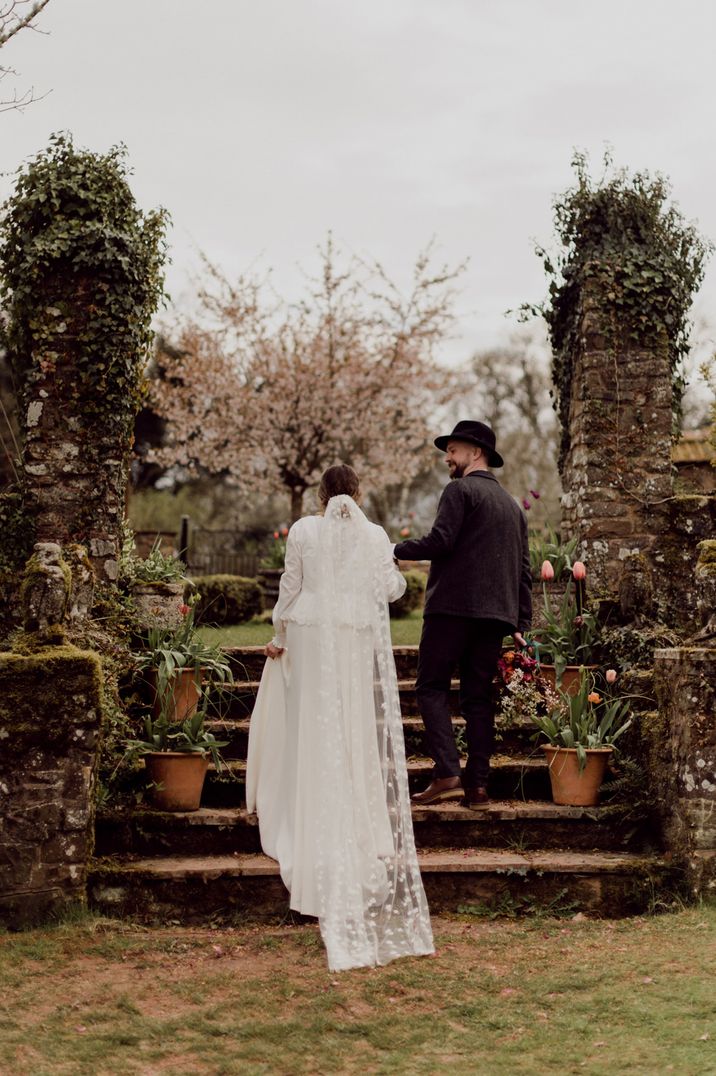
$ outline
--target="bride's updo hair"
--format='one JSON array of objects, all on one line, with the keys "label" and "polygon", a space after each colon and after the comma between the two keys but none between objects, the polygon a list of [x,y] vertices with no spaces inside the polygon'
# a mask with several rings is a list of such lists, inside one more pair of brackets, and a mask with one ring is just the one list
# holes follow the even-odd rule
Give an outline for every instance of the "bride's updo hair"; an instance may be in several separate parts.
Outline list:
[{"label": "bride's updo hair", "polygon": [[360,490],[360,481],[355,471],[349,465],[337,464],[327,469],[322,476],[318,491],[318,496],[321,507],[325,508],[332,497],[344,494],[356,499]]}]

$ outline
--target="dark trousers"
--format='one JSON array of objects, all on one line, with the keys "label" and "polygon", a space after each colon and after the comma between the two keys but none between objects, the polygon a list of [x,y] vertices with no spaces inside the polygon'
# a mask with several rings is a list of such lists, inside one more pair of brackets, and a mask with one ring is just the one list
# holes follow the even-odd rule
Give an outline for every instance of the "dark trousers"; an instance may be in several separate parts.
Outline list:
[{"label": "dark trousers", "polygon": [[442,778],[460,775],[460,757],[457,748],[450,714],[449,697],[452,674],[458,669],[460,681],[460,711],[466,722],[468,757],[463,780],[466,789],[487,786],[490,758],[493,748],[495,707],[493,685],[503,637],[513,629],[507,624],[494,620],[436,614],[425,616],[420,644],[416,692],[419,709],[425,726],[428,747],[435,764],[433,777]]}]

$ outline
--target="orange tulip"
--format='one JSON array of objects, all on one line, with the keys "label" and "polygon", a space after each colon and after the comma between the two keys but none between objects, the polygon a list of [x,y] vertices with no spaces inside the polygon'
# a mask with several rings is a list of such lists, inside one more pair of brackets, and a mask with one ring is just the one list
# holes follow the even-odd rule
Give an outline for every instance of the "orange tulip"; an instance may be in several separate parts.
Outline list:
[{"label": "orange tulip", "polygon": [[599,704],[602,700],[600,695],[596,692],[592,692],[587,697],[589,702],[595,704]]}]

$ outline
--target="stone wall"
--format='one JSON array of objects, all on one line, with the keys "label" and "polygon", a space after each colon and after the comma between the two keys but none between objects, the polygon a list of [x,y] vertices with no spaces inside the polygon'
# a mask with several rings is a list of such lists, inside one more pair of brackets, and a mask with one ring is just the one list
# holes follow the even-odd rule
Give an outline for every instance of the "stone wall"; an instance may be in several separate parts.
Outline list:
[{"label": "stone wall", "polygon": [[68,646],[48,647],[30,655],[0,653],[0,922],[13,928],[31,924],[76,902],[85,903],[88,860],[92,852],[97,749],[101,723],[102,674],[98,655]]},{"label": "stone wall", "polygon": [[716,890],[716,647],[660,649],[655,653],[655,679],[660,719],[658,728],[652,730],[650,764],[652,785],[658,794],[666,846],[685,871],[689,887],[695,894]]}]

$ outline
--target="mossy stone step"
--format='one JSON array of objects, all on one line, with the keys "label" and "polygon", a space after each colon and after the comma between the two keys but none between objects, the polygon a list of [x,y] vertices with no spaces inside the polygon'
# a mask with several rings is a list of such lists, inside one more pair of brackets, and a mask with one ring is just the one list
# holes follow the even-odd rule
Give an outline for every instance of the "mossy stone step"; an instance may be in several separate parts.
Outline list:
[{"label": "mossy stone step", "polygon": [[[428,900],[433,913],[483,913],[487,911],[532,912],[538,910],[616,917],[645,912],[669,879],[669,868],[659,857],[609,852],[478,850],[428,850],[418,854]],[[95,910],[110,916],[130,916],[149,923],[177,920],[183,924],[230,923],[284,918],[288,910],[287,893],[280,880],[276,862],[260,854],[174,856],[132,859],[110,857],[91,864],[88,888],[90,903]]]},{"label": "mossy stone step", "polygon": [[[519,848],[626,849],[634,846],[635,833],[613,823],[609,808],[585,808],[560,806],[549,802],[492,801],[487,808],[475,812],[456,802],[411,808],[417,847],[447,848]],[[156,855],[200,855],[210,850],[212,854],[261,852],[258,826],[255,816],[249,816],[244,808],[204,808],[198,811],[169,813],[140,807],[129,811],[103,811],[98,814],[96,825],[96,854],[100,856],[119,854]]]},{"label": "mossy stone step", "polygon": [[[548,767],[540,752],[540,756],[508,756],[496,755],[492,758],[488,789],[493,799],[551,799]],[[202,805],[216,807],[243,807],[245,800],[244,782],[246,765],[243,759],[229,760],[219,773],[210,764],[202,799]],[[432,760],[425,758],[409,758],[407,764],[410,793],[422,790],[429,782],[433,767]]]},{"label": "mossy stone step", "polygon": [[[224,648],[232,669],[234,678],[239,681],[255,681],[260,680],[266,658],[264,654],[264,647],[260,646]],[[394,646],[393,651],[397,672],[399,679],[414,679],[417,674],[418,652],[418,646]]]}]

